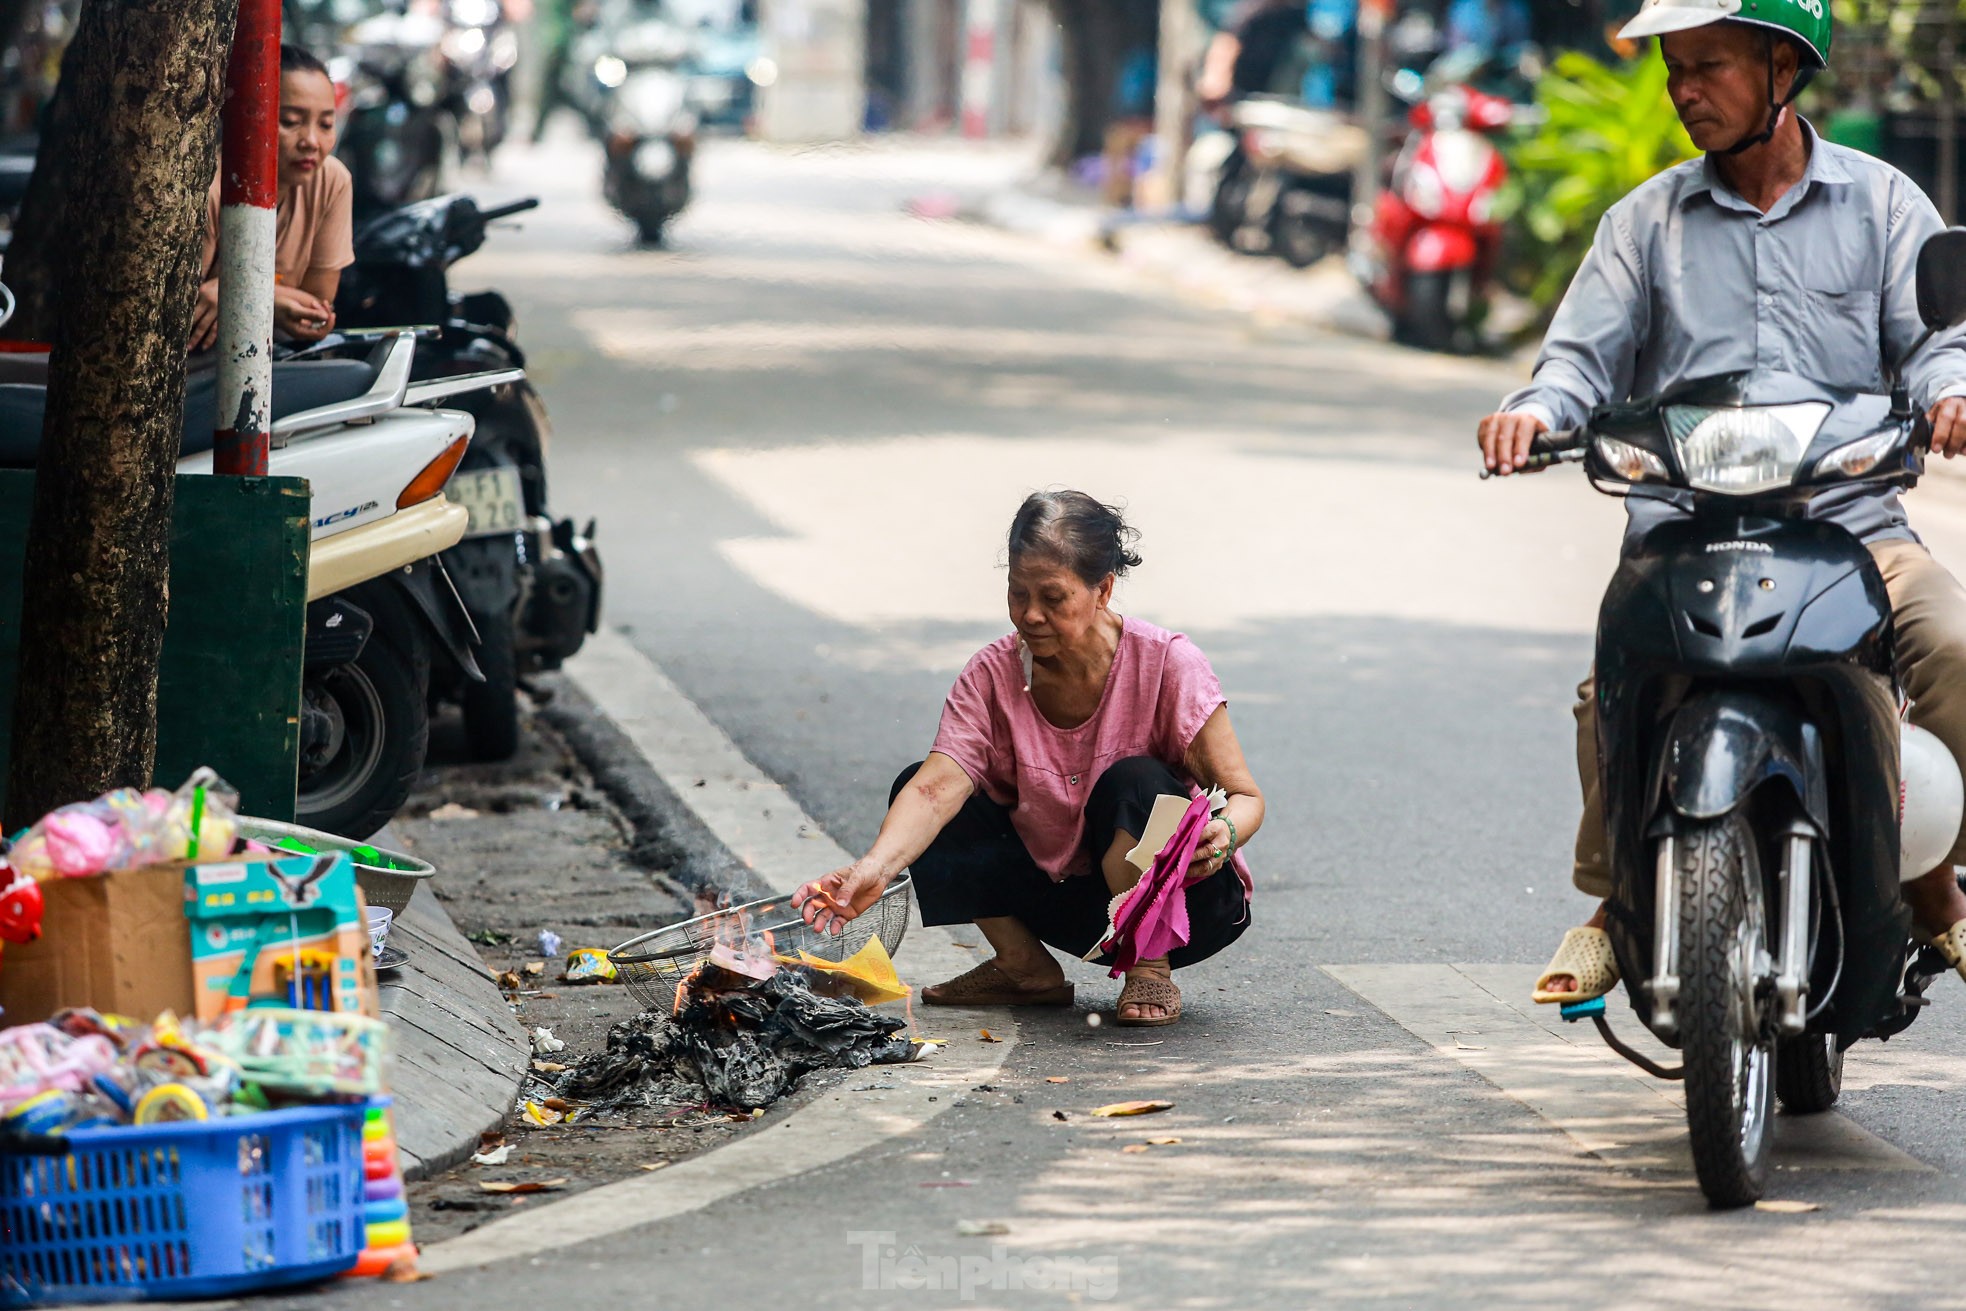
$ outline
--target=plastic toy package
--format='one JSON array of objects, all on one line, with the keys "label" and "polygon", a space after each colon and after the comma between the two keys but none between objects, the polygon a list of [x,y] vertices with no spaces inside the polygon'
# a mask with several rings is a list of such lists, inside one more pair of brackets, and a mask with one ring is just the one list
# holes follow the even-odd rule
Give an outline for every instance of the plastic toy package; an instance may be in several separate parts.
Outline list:
[{"label": "plastic toy package", "polygon": [[260,1007],[223,1016],[209,1028],[187,1026],[167,1012],[150,1025],[80,1009],[59,1013],[48,1022],[0,1030],[0,1134],[51,1135],[79,1129],[154,1124],[251,1113],[299,1103],[348,1101],[378,1094],[388,1085],[388,1026],[363,1016]]},{"label": "plastic toy package", "polygon": [[[208,768],[202,768],[175,791],[122,789],[52,811],[13,839],[4,852],[4,866],[36,883],[56,877],[93,877],[112,871],[178,861],[216,858],[231,853],[235,841],[237,793]],[[0,885],[14,882],[0,874]]]}]

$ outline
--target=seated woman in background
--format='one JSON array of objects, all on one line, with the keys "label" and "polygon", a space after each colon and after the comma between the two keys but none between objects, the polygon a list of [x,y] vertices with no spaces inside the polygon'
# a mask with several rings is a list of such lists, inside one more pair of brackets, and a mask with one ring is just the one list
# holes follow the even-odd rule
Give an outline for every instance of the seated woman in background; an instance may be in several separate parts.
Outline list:
[{"label": "seated woman in background", "polygon": [[910,866],[925,925],[974,923],[995,950],[995,958],[922,993],[929,1005],[1071,1005],[1074,990],[1047,946],[1081,957],[1101,940],[1109,924],[1109,902],[1142,876],[1127,860],[1160,794],[1198,796],[1202,788],[1221,788],[1229,799],[1205,830],[1187,873],[1188,945],[1128,971],[1115,1016],[1119,1025],[1170,1025],[1181,1016],[1181,998],[1169,971],[1205,959],[1233,942],[1246,929],[1252,883],[1240,850],[1264,822],[1265,804],[1243,758],[1218,680],[1205,657],[1187,638],[1110,609],[1116,579],[1140,563],[1119,513],[1080,491],[1033,494],[1016,513],[1009,534],[1009,611],[1015,630],[971,658],[947,699],[932,753],[897,779],[878,839],[863,858],[799,889],[793,900],[815,930],[832,931],[869,908],[898,873]]},{"label": "seated woman in background", "polygon": [[[342,270],[354,262],[352,239],[352,178],[346,166],[332,156],[336,135],[335,92],[326,68],[316,57],[294,46],[281,46],[274,307],[275,335],[303,342],[319,341],[334,325],[333,305]],[[200,286],[189,347],[195,353],[215,345],[218,329],[218,303],[220,182],[215,179],[209,194]]]}]

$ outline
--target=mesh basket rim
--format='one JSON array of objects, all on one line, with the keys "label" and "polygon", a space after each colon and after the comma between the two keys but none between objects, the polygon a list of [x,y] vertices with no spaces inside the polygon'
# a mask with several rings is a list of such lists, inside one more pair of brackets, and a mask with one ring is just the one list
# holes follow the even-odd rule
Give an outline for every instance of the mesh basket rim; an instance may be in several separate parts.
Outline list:
[{"label": "mesh basket rim", "polygon": [[[654,967],[690,955],[699,955],[708,950],[709,943],[698,943],[693,940],[694,931],[733,914],[750,914],[787,904],[790,896],[782,895],[762,899],[693,917],[637,936],[609,950],[606,956],[615,965]],[[858,918],[865,919],[874,915],[893,899],[907,895],[912,885],[911,873],[904,871],[893,879],[874,904]],[[657,951],[635,950],[669,935],[682,935],[676,946]],[[764,926],[773,930],[805,925],[802,918],[779,925]]]}]

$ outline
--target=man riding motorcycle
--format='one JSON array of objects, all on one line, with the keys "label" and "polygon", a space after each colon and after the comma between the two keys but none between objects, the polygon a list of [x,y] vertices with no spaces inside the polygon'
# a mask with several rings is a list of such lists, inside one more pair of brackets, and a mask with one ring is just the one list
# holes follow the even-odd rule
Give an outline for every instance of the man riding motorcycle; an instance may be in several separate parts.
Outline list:
[{"label": "man riding motorcycle", "polygon": [[[1480,423],[1478,438],[1487,468],[1503,476],[1520,470],[1538,432],[1581,425],[1595,406],[1658,393],[1689,378],[1757,367],[1782,370],[1853,391],[1886,391],[1885,373],[1921,335],[1912,271],[1921,243],[1944,225],[1932,204],[1905,175],[1876,159],[1821,140],[1791,103],[1830,54],[1831,19],[1820,0],[1659,0],[1648,0],[1620,37],[1658,37],[1674,107],[1702,156],[1640,185],[1608,212],[1551,325],[1531,382]],[[1866,543],[1882,572],[1893,609],[1899,677],[1913,706],[1909,716],[1966,762],[1966,592],[1912,533],[1896,493],[1874,484],[1830,491],[1813,500],[1808,513],[1838,523]],[[1938,337],[1911,365],[1908,380],[1932,427],[1931,449],[1949,458],[1966,450],[1966,331]],[[1586,925],[1571,930],[1536,984],[1535,1001],[1561,1004],[1604,995],[1619,978],[1601,907]],[[1607,840],[1599,797],[1594,682],[1588,677],[1578,690],[1578,761],[1585,805],[1576,845],[1574,884],[1600,900],[1610,892]],[[1966,978],[1966,902],[1951,869],[1966,860],[1966,833],[1938,867],[1902,885],[1917,929]],[[1627,543],[1682,512],[1677,493],[1635,487],[1628,499]]]}]

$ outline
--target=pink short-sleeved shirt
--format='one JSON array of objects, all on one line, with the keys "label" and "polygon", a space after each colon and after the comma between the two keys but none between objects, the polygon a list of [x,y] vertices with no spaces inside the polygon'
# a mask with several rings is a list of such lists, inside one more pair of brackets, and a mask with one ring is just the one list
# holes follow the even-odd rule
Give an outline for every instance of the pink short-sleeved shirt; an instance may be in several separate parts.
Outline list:
[{"label": "pink short-sleeved shirt", "polygon": [[[1026,687],[1018,637],[1011,633],[971,657],[948,696],[933,749],[952,758],[990,799],[1009,808],[1013,825],[1036,864],[1056,880],[1093,871],[1085,848],[1085,807],[1095,781],[1115,760],[1142,755],[1158,758],[1185,779],[1187,749],[1210,716],[1227,701],[1206,656],[1186,637],[1134,618],[1123,618],[1122,634],[1098,709],[1079,727],[1063,730],[1044,718]],[[1232,860],[1247,891],[1252,887],[1247,865],[1239,851]]]}]

